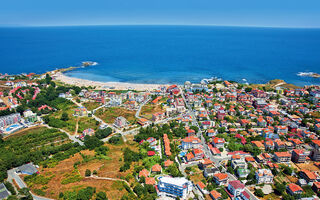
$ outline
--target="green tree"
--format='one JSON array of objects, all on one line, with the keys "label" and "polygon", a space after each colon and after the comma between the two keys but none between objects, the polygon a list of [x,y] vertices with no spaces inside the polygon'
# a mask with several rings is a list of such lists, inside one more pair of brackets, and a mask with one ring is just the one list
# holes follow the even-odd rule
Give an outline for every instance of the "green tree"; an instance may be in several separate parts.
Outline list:
[{"label": "green tree", "polygon": [[64,121],[68,121],[69,119],[68,114],[65,112],[63,112],[61,118],[60,119]]},{"label": "green tree", "polygon": [[99,191],[101,192],[98,192],[96,196],[96,200],[108,200],[108,199],[105,192]]},{"label": "green tree", "polygon": [[91,176],[91,171],[88,169],[86,169],[85,174],[86,177]]},{"label": "green tree", "polygon": [[254,192],[255,195],[259,197],[263,197],[264,195],[263,191],[260,189],[256,189]]}]

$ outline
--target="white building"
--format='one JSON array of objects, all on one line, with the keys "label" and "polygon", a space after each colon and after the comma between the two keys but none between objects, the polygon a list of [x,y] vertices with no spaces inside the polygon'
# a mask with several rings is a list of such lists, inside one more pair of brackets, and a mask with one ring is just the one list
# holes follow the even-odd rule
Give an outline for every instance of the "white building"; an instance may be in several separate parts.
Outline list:
[{"label": "white building", "polygon": [[188,180],[185,178],[181,178],[163,177],[159,177],[158,180],[159,180],[158,185],[159,194],[157,195],[162,196],[174,197],[173,198],[179,197],[183,199],[186,199],[188,195],[192,190],[192,182]]},{"label": "white building", "polygon": [[255,173],[256,178],[257,182],[257,184],[261,184],[263,183],[268,184],[272,184],[273,182],[273,177],[274,177],[270,169],[258,169]]}]

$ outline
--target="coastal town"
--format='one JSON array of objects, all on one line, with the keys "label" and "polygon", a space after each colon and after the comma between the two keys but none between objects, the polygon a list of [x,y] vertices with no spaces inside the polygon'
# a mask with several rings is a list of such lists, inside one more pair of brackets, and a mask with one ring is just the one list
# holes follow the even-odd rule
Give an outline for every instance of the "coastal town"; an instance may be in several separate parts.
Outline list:
[{"label": "coastal town", "polygon": [[239,83],[216,78],[204,79],[198,83],[186,82],[180,85],[176,84],[171,85],[116,83],[105,83],[66,78],[60,70],[42,74],[0,75],[0,130],[1,134],[0,169],[0,199],[34,199],[38,200],[61,199],[65,200],[114,199],[179,199],[220,200],[224,199],[247,200],[292,199],[315,200],[320,198],[320,86],[314,85],[299,87],[280,80],[272,80],[265,84]]}]

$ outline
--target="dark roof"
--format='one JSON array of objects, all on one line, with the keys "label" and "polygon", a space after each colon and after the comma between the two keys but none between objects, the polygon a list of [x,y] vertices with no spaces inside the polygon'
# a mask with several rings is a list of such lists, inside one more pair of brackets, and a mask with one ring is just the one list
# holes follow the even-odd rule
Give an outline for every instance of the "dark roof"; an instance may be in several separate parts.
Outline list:
[{"label": "dark roof", "polygon": [[38,172],[37,168],[32,164],[30,163],[26,164],[25,164],[19,167],[18,168],[18,172],[29,174],[31,175]]},{"label": "dark roof", "polygon": [[9,196],[9,192],[8,191],[3,183],[1,183],[0,186],[0,199],[4,199],[8,197]]}]

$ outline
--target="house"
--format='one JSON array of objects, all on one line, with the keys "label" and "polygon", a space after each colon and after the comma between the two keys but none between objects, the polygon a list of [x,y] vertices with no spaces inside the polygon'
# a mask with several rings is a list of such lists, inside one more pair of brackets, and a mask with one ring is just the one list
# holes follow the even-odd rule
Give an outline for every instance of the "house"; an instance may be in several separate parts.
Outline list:
[{"label": "house", "polygon": [[274,155],[274,160],[279,163],[286,163],[290,162],[291,156],[292,155],[288,152],[275,152]]},{"label": "house", "polygon": [[150,121],[144,118],[140,118],[137,123],[141,125],[142,126],[149,125],[150,123]]},{"label": "house", "polygon": [[252,144],[258,148],[263,151],[265,148],[265,147],[261,141],[251,141]]},{"label": "house", "polygon": [[204,156],[204,152],[200,149],[193,149],[192,152],[191,152],[187,154],[186,153],[186,158],[188,162],[202,159]]},{"label": "house", "polygon": [[210,193],[210,198],[211,196],[212,200],[218,200],[222,199],[222,195],[218,192],[216,190],[212,190]]},{"label": "house", "polygon": [[166,168],[173,164],[174,164],[174,162],[168,159],[169,160],[164,161],[164,167]]},{"label": "house", "polygon": [[151,171],[153,173],[161,173],[162,169],[160,165],[158,164],[156,164],[152,166]]},{"label": "house", "polygon": [[155,152],[153,151],[148,151],[147,154],[149,156],[154,156],[155,154]]},{"label": "house", "polygon": [[243,168],[238,168],[236,172],[239,178],[247,178],[248,174],[249,176],[250,170],[249,169]]},{"label": "house", "polygon": [[16,172],[16,173],[30,175],[37,173],[39,173],[37,169],[32,163],[27,163],[29,164],[25,164],[21,166],[17,167]]},{"label": "house", "polygon": [[156,185],[156,182],[154,177],[146,177],[145,180],[145,184],[150,185]]},{"label": "house", "polygon": [[200,181],[196,184],[198,185],[196,185],[203,195],[205,195],[209,193],[205,188],[206,188],[206,185],[202,182]]},{"label": "house", "polygon": [[317,193],[320,192],[320,182],[314,182],[312,186],[312,189],[315,190],[313,191]]},{"label": "house", "polygon": [[162,196],[164,197],[166,196],[174,198],[179,197],[185,199],[186,199],[187,195],[192,191],[192,182],[188,180],[185,178],[181,178],[163,177],[159,177],[158,179],[158,183],[157,187],[159,192],[158,191],[158,196]]},{"label": "house", "polygon": [[268,150],[274,150],[274,142],[272,140],[268,140],[264,142],[265,149]]},{"label": "house", "polygon": [[208,129],[207,131],[207,135],[208,137],[212,137],[216,135],[218,133],[217,130],[212,129]]},{"label": "house", "polygon": [[182,140],[181,145],[182,149],[188,149],[199,148],[201,144],[201,140],[198,138],[194,136],[189,136],[191,137],[187,137],[183,139]]},{"label": "house", "polygon": [[205,157],[201,163],[201,166],[203,169],[213,164],[213,160],[212,162],[210,159],[206,158]]},{"label": "house", "polygon": [[214,121],[202,121],[201,124],[201,128],[206,129],[208,129],[214,127],[214,123],[215,125]]},{"label": "house", "polygon": [[308,183],[316,182],[316,181],[318,177],[316,173],[308,170],[303,169],[303,170],[300,171],[300,176],[305,179]]},{"label": "house", "polygon": [[310,158],[312,158],[312,160],[316,161],[320,161],[320,140],[312,140],[312,146],[314,147],[312,151],[311,150]]},{"label": "house", "polygon": [[225,109],[224,111],[223,107],[220,107],[220,108],[217,113],[217,119],[219,120],[223,120],[225,118],[226,114]]},{"label": "house", "polygon": [[0,199],[6,199],[9,195],[10,197],[10,192],[9,192],[3,182],[2,184],[1,182],[0,187]]},{"label": "house", "polygon": [[87,116],[88,114],[87,109],[84,107],[78,107],[78,108],[74,110],[74,115],[77,116]]},{"label": "house", "polygon": [[235,180],[233,181],[229,181],[229,183],[227,189],[232,196],[232,197],[236,197],[240,196],[240,194],[244,191],[245,187],[244,183],[243,185],[239,180]]},{"label": "house", "polygon": [[152,114],[152,121],[156,122],[164,119],[165,115],[165,114],[161,112],[157,112],[157,113]]},{"label": "house", "polygon": [[246,169],[247,167],[247,163],[242,159],[232,159],[231,161],[231,165],[233,168],[234,169],[238,168],[239,169]]},{"label": "house", "polygon": [[30,110],[27,110],[23,112],[23,115],[26,121],[26,122],[30,123],[34,123],[35,122],[38,120],[37,115],[38,114],[34,113]]},{"label": "house", "polygon": [[204,177],[209,178],[207,177],[215,176],[213,175],[220,172],[218,168],[213,167],[211,168],[205,168],[203,172],[204,176]]},{"label": "house", "polygon": [[83,136],[89,135],[87,136],[93,136],[95,133],[94,129],[90,128],[86,129],[83,131]]},{"label": "house", "polygon": [[214,137],[212,141],[212,145],[217,148],[223,148],[225,143],[225,142],[224,138],[222,138]]},{"label": "house", "polygon": [[213,175],[213,179],[215,183],[219,186],[224,185],[226,185],[228,181],[228,174],[224,173],[217,173]]},{"label": "house", "polygon": [[275,141],[274,139],[275,147],[277,150],[284,149],[286,148],[284,147],[286,147],[284,142],[279,139],[276,139]]},{"label": "house", "polygon": [[170,156],[171,154],[170,142],[168,138],[167,134],[164,134],[163,136],[164,148],[164,152],[166,156]]},{"label": "house", "polygon": [[255,172],[255,176],[257,183],[258,184],[273,184],[273,177],[274,177],[270,169],[259,169]]},{"label": "house", "polygon": [[303,189],[298,185],[294,183],[290,183],[287,187],[287,190],[288,194],[293,195],[298,195],[303,193]]},{"label": "house", "polygon": [[306,150],[300,149],[294,149],[292,152],[292,161],[296,163],[302,163],[306,162],[306,160],[309,154],[309,152],[304,151]]},{"label": "house", "polygon": [[124,117],[120,116],[116,118],[114,123],[114,127],[115,126],[119,128],[122,128],[127,126],[128,124],[129,126],[129,123]]},{"label": "house", "polygon": [[139,177],[140,179],[143,175],[145,178],[149,176],[149,171],[146,169],[144,169],[140,171],[139,173]]},{"label": "house", "polygon": [[267,126],[267,122],[261,117],[260,116],[257,120],[257,125],[260,127],[266,127]]}]

